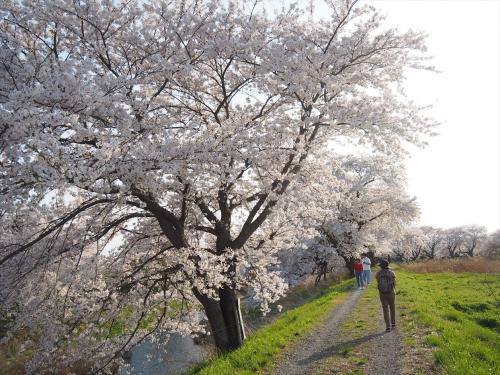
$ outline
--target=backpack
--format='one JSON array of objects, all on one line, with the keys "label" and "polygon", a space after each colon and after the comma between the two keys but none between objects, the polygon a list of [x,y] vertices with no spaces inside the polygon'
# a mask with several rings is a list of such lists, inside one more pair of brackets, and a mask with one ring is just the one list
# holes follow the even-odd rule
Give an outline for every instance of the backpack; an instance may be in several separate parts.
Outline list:
[{"label": "backpack", "polygon": [[382,293],[391,293],[394,289],[394,277],[390,271],[388,272],[382,272],[379,274],[378,281],[378,290]]}]

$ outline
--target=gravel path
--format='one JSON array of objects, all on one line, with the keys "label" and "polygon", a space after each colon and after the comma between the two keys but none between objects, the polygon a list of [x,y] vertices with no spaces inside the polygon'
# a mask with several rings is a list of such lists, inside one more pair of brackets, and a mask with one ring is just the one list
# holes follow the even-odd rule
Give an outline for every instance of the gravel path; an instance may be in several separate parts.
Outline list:
[{"label": "gravel path", "polygon": [[375,332],[354,340],[340,340],[340,328],[350,315],[362,292],[356,290],[340,305],[335,308],[326,319],[324,324],[316,329],[304,338],[288,352],[284,354],[280,365],[273,371],[273,375],[299,375],[314,374],[322,361],[332,356],[347,347],[354,347],[360,344],[368,343],[367,355],[368,359],[365,369],[365,375],[397,375],[401,373],[400,362],[402,347],[401,337],[397,329],[388,333],[386,332],[382,312],[380,307],[378,318],[378,328]]},{"label": "gravel path", "polygon": [[[400,360],[403,348],[400,334],[398,328],[385,334],[385,324],[383,317],[382,309],[380,307],[379,312],[379,323],[378,330],[384,333],[375,337],[371,340],[368,356],[368,365],[366,369],[366,375],[398,375],[401,373]],[[396,310],[398,307],[396,301]]]},{"label": "gravel path", "polygon": [[314,369],[320,361],[338,350],[336,343],[340,332],[340,327],[349,315],[361,294],[361,291],[356,290],[341,304],[334,309],[326,319],[324,324],[313,331],[294,346],[292,350],[284,354],[280,365],[272,373],[276,375],[301,375],[313,373]]}]

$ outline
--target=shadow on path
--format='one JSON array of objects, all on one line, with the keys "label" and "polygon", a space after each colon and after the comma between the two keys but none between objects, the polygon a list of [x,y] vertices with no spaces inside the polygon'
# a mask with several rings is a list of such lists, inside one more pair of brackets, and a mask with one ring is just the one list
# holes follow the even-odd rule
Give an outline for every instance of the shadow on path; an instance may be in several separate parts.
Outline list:
[{"label": "shadow on path", "polygon": [[339,343],[339,337],[342,324],[350,315],[358,300],[362,293],[356,289],[341,303],[330,312],[322,325],[311,332],[298,343],[291,347],[291,350],[284,352],[279,365],[271,372],[275,375],[303,375],[313,373],[318,361],[329,354],[336,351],[340,347],[347,345],[349,343]]},{"label": "shadow on path", "polygon": [[333,345],[318,352],[314,353],[310,356],[297,362],[301,365],[310,365],[316,362],[320,361],[325,358],[333,356],[334,354],[338,354],[342,349],[349,347],[356,346],[363,343],[379,337],[390,333],[385,331],[373,334],[365,336],[360,338],[338,343]]}]

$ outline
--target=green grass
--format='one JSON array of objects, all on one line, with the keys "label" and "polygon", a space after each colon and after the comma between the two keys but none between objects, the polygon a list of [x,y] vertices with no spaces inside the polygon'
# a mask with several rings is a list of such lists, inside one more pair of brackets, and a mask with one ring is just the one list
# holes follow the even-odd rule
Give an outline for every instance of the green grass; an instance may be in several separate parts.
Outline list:
[{"label": "green grass", "polygon": [[189,371],[188,374],[211,374],[215,375],[234,374],[253,374],[271,369],[275,363],[283,349],[296,341],[316,326],[322,323],[328,312],[349,293],[355,283],[352,279],[331,286],[323,290],[319,297],[299,307],[284,313],[272,323],[259,330],[246,341],[241,348],[203,363]]},{"label": "green grass", "polygon": [[[404,311],[407,323],[425,325],[430,332],[425,338],[424,342],[434,348],[434,358],[439,365],[443,367],[446,374],[453,375],[485,375],[500,374],[500,341],[499,312],[500,302],[496,291],[500,290],[500,278],[498,274],[450,273],[416,274],[397,270],[398,286],[397,307]],[[406,340],[406,345],[412,345],[411,340]]]}]

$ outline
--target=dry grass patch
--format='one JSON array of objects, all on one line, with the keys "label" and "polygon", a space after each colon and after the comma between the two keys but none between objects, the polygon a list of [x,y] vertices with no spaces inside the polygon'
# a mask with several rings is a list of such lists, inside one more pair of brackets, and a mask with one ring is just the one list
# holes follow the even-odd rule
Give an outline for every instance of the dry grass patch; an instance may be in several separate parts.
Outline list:
[{"label": "dry grass patch", "polygon": [[480,257],[474,258],[443,259],[429,261],[418,263],[409,263],[401,265],[402,269],[417,273],[429,273],[452,272],[493,273],[500,272],[500,259],[491,259]]}]

